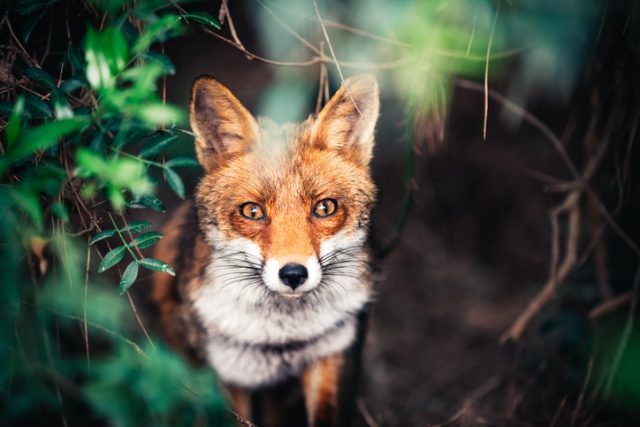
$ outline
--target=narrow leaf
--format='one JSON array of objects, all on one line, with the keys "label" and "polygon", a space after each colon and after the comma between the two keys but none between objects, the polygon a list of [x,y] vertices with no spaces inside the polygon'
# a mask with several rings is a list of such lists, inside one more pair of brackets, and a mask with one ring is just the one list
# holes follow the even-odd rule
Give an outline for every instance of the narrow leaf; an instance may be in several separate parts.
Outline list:
[{"label": "narrow leaf", "polygon": [[153,195],[148,194],[144,194],[132,200],[128,203],[128,207],[136,209],[140,209],[149,208],[155,211],[160,212],[165,212],[165,207],[160,199],[159,199]]},{"label": "narrow leaf", "polygon": [[147,158],[157,154],[161,152],[176,140],[178,137],[168,132],[159,132],[158,134],[154,135],[151,139],[140,152],[139,156],[143,158]]},{"label": "narrow leaf", "polygon": [[183,119],[183,112],[181,109],[174,106],[157,102],[148,102],[139,106],[137,113],[140,119],[141,119],[148,123],[156,125],[166,123],[180,123]]},{"label": "narrow leaf", "polygon": [[81,80],[77,78],[73,77],[66,80],[61,84],[60,89],[61,90],[65,93],[70,93],[84,86],[86,84]]},{"label": "narrow leaf", "polygon": [[164,272],[169,274],[175,277],[175,272],[173,268],[168,264],[160,260],[152,258],[142,258],[139,262],[142,266],[150,270]]},{"label": "narrow leaf", "polygon": [[31,95],[27,95],[25,99],[26,99],[26,108],[30,113],[31,116],[36,117],[52,117],[53,112],[48,103],[44,101],[38,97]]},{"label": "narrow leaf", "polygon": [[56,202],[51,205],[52,212],[65,223],[69,221],[69,213],[67,208],[65,204],[61,202]]},{"label": "narrow leaf", "polygon": [[116,75],[126,68],[129,56],[127,41],[122,33],[113,28],[108,28],[100,33],[96,32],[93,28],[89,28],[86,38],[85,45],[86,73],[87,79],[93,88],[100,89],[105,89],[113,87]]},{"label": "narrow leaf", "polygon": [[29,215],[39,230],[42,229],[44,222],[40,202],[37,195],[27,188],[23,187],[14,187],[10,194],[15,204],[24,212]]},{"label": "narrow leaf", "polygon": [[125,254],[126,250],[125,246],[118,246],[107,253],[100,263],[98,267],[98,273],[101,273],[112,267],[121,261]]},{"label": "narrow leaf", "polygon": [[169,14],[163,16],[155,22],[147,27],[146,31],[140,34],[133,47],[133,53],[137,55],[147,50],[152,43],[156,41],[162,41],[167,38],[167,36],[178,29],[180,19],[175,15]]},{"label": "narrow leaf", "polygon": [[171,168],[180,167],[194,167],[199,166],[198,162],[195,158],[189,157],[177,157],[167,161],[165,164],[166,166]]},{"label": "narrow leaf", "polygon": [[29,40],[34,28],[45,15],[46,14],[46,10],[38,14],[33,15],[24,25],[22,32],[22,39],[26,44]]},{"label": "narrow leaf", "polygon": [[175,66],[171,60],[166,56],[157,52],[149,51],[141,55],[143,59],[149,63],[153,63],[160,64],[164,69],[165,74],[174,75],[176,70]]},{"label": "narrow leaf", "polygon": [[46,123],[36,128],[24,133],[18,144],[17,143],[9,153],[12,159],[18,159],[39,150],[44,149],[56,144],[60,138],[69,134],[80,130],[86,126],[89,122],[89,117],[73,117],[75,118],[61,119],[52,122]]},{"label": "narrow leaf", "polygon": [[153,245],[163,237],[162,233],[155,231],[151,231],[140,235],[134,239],[131,243],[137,246],[138,248],[143,249],[147,248]]},{"label": "narrow leaf", "polygon": [[217,19],[211,15],[205,12],[194,12],[188,13],[181,15],[182,19],[191,20],[200,24],[208,26],[215,29],[220,29],[221,25]]},{"label": "narrow leaf", "polygon": [[140,221],[132,221],[126,226],[120,229],[121,232],[129,231],[133,234],[135,234],[143,231],[146,230],[151,227],[151,223],[150,223],[146,221],[138,220]]},{"label": "narrow leaf", "polygon": [[119,283],[119,291],[122,296],[132,285],[135,281],[138,275],[139,267],[138,261],[132,261],[125,269]]},{"label": "narrow leaf", "polygon": [[88,245],[92,245],[98,242],[113,236],[116,232],[115,230],[111,229],[107,230],[105,230],[97,234],[92,237]]},{"label": "narrow leaf", "polygon": [[30,67],[24,70],[24,75],[33,81],[49,89],[57,88],[55,80],[49,73],[40,68]]},{"label": "narrow leaf", "polygon": [[25,101],[24,97],[20,96],[16,101],[16,102],[10,117],[6,129],[6,135],[9,148],[16,142],[21,132],[22,128],[22,114],[24,109]]},{"label": "narrow leaf", "polygon": [[165,173],[166,179],[169,185],[172,189],[181,199],[185,199],[185,191],[183,182],[179,175],[174,171],[170,168],[165,168]]}]

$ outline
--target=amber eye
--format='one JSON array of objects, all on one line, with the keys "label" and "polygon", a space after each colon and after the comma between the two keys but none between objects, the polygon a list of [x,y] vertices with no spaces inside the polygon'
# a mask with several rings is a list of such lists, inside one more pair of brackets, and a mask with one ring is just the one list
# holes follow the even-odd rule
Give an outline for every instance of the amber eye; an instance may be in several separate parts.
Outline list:
[{"label": "amber eye", "polygon": [[241,215],[245,218],[253,220],[261,220],[265,218],[264,210],[261,206],[252,202],[248,202],[243,204],[239,207],[239,211]]},{"label": "amber eye", "polygon": [[338,204],[336,200],[332,199],[323,199],[316,203],[313,209],[313,215],[317,217],[322,218],[327,217],[332,215],[336,212],[338,208]]}]

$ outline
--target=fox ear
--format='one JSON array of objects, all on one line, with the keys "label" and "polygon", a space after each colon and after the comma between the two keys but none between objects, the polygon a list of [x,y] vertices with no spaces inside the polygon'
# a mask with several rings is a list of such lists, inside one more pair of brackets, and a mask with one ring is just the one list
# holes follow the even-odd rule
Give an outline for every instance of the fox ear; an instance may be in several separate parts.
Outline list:
[{"label": "fox ear", "polygon": [[364,166],[368,165],[371,160],[374,142],[374,132],[379,112],[379,91],[375,76],[368,74],[363,74],[346,79],[340,88],[318,115],[314,127],[314,143],[320,147],[339,151],[340,153]]},{"label": "fox ear", "polygon": [[199,161],[207,172],[216,167],[221,161],[246,150],[256,138],[258,133],[258,127],[255,119],[233,94],[230,90],[213,78],[208,76],[202,76],[195,80],[192,87],[190,107],[190,123],[196,139],[196,150]]}]

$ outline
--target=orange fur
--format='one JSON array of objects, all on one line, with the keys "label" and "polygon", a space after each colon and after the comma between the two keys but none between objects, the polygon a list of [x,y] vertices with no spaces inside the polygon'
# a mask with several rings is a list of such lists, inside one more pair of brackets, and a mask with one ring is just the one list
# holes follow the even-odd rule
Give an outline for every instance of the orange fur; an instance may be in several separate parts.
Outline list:
[{"label": "orange fur", "polygon": [[338,393],[339,381],[343,363],[341,355],[335,355],[320,360],[310,365],[303,374],[303,379],[302,383],[305,396],[308,420],[310,425],[316,427],[327,426],[331,426],[335,424],[337,415]]}]

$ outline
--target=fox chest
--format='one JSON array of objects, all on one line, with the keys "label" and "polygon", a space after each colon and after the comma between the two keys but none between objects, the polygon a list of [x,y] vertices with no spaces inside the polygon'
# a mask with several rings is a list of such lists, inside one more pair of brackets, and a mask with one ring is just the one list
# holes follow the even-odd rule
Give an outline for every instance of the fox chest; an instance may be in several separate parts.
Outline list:
[{"label": "fox chest", "polygon": [[209,363],[215,370],[220,378],[226,383],[251,389],[255,389],[264,386],[275,384],[287,378],[299,376],[303,368],[310,363],[323,357],[343,351],[349,347],[355,338],[356,330],[356,321],[353,317],[344,321],[340,321],[333,327],[323,333],[303,341],[292,341],[280,343],[252,343],[241,341],[241,337],[236,338],[222,335],[211,335],[207,341],[206,355]]}]

